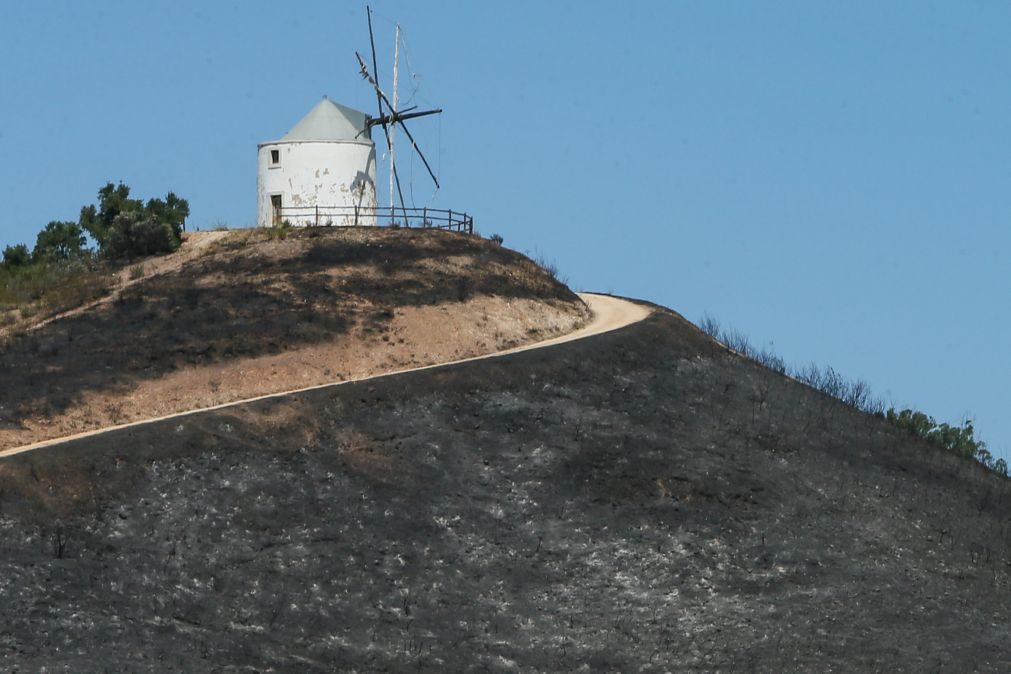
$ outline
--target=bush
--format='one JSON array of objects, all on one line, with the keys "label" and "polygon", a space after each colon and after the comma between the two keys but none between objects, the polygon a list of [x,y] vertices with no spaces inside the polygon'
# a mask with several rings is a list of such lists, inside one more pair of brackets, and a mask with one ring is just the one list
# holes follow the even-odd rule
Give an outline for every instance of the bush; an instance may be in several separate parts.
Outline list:
[{"label": "bush", "polygon": [[66,261],[81,257],[85,251],[86,238],[81,227],[78,223],[66,221],[51,221],[46,226],[37,236],[36,244],[32,254],[32,259],[36,261]]},{"label": "bush", "polygon": [[81,227],[91,235],[98,244],[100,253],[107,258],[125,258],[171,252],[178,248],[181,242],[182,227],[189,212],[188,202],[170,191],[164,199],[151,199],[145,204],[140,200],[130,198],[130,188],[122,183],[118,185],[108,183],[98,191],[99,204],[82,207],[79,221]]},{"label": "bush", "polygon": [[497,233],[490,235],[489,240],[499,245],[502,245],[504,240],[502,236]]},{"label": "bush", "polygon": [[552,261],[548,261],[544,256],[539,254],[533,260],[536,265],[543,271],[547,273],[552,278],[557,281],[559,280],[559,270],[556,264]]},{"label": "bush", "polygon": [[3,259],[0,267],[7,269],[13,269],[26,266],[31,263],[31,253],[25,244],[18,244],[14,246],[7,246],[3,252]]},{"label": "bush", "polygon": [[961,426],[953,426],[946,423],[937,423],[934,418],[918,411],[904,409],[898,412],[892,407],[886,414],[886,418],[896,426],[943,449],[963,457],[975,459],[991,470],[1004,476],[1008,476],[1008,465],[1004,459],[995,459],[983,441],[975,439],[972,420],[964,420]]},{"label": "bush", "polygon": [[708,314],[704,314],[698,326],[706,334],[741,354],[760,363],[765,366],[782,374],[787,374],[788,368],[784,360],[774,352],[771,346],[759,350],[754,347],[746,335],[736,330],[723,330],[717,320]]},{"label": "bush", "polygon": [[724,333],[723,340],[725,345],[737,352],[750,358],[752,358],[755,352],[748,337],[743,333],[737,330],[732,330]]},{"label": "bush", "polygon": [[765,347],[754,358],[763,365],[781,374],[786,374],[788,370],[787,366],[784,360],[773,351],[771,347]]},{"label": "bush", "polygon": [[1008,476],[1008,463],[1003,459],[995,459],[987,448],[985,443],[973,437],[974,430],[971,421],[965,421],[962,426],[954,426],[944,423],[939,424],[931,417],[921,412],[907,409],[898,412],[893,408],[886,409],[884,402],[872,396],[871,387],[864,380],[848,380],[831,367],[821,368],[813,363],[799,369],[787,367],[785,361],[768,348],[758,351],[752,346],[748,337],[739,331],[724,329],[710,314],[703,314],[698,326],[702,331],[731,349],[776,371],[790,376],[856,409],[885,419],[893,424],[950,452],[978,461],[991,470],[1003,476]]},{"label": "bush", "polygon": [[[57,312],[77,306],[106,294],[110,290],[111,276],[87,245],[87,231],[98,244],[100,254],[107,259],[127,258],[173,251],[180,245],[183,224],[189,212],[188,202],[169,192],[164,199],[151,199],[146,204],[130,197],[127,185],[108,183],[98,191],[99,204],[82,207],[79,222],[51,221],[38,233],[35,246],[31,253],[25,244],[5,247],[0,265],[0,311],[17,310],[25,320],[42,311]],[[143,273],[142,267],[130,271],[132,279]]]},{"label": "bush", "polygon": [[170,223],[159,219],[144,211],[126,211],[117,215],[102,250],[103,254],[112,259],[131,258],[175,251],[182,241]]},{"label": "bush", "polygon": [[110,275],[92,260],[83,259],[72,262],[40,262],[10,270],[0,270],[0,310],[18,308],[23,318],[33,316],[43,309],[49,312],[62,311],[98,298],[107,293],[111,285]]},{"label": "bush", "polygon": [[286,219],[270,226],[267,230],[267,235],[269,240],[282,240],[286,239],[292,228],[292,223]]},{"label": "bush", "polygon": [[717,320],[709,314],[705,313],[699,323],[698,327],[704,332],[717,341],[721,341],[721,327]]}]

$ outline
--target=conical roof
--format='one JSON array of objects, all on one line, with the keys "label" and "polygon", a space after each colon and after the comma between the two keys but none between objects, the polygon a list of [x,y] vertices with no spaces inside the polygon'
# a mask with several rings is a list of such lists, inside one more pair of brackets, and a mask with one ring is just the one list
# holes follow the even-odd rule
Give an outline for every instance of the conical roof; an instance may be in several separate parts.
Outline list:
[{"label": "conical roof", "polygon": [[370,132],[365,128],[369,115],[336,103],[325,97],[312,108],[281,140],[286,141],[330,141],[353,140],[371,140]]}]

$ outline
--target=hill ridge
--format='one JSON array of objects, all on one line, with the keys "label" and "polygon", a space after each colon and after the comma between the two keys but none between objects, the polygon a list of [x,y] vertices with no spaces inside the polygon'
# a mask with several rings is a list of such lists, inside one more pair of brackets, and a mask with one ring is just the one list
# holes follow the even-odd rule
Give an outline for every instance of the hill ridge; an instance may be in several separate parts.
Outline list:
[{"label": "hill ridge", "polygon": [[622,298],[595,293],[578,293],[592,313],[590,322],[571,333],[491,353],[456,360],[373,374],[357,378],[328,382],[255,396],[204,407],[194,408],[156,417],[141,419],[126,423],[94,429],[71,435],[47,439],[26,445],[0,450],[0,459],[22,453],[124,429],[131,428],[212,411],[216,411],[268,399],[281,398],[289,395],[411,373],[416,371],[446,367],[479,360],[495,358],[532,349],[545,348],[619,329],[648,317],[652,310]]},{"label": "hill ridge", "polygon": [[[628,327],[557,346],[287,396],[74,441],[0,461],[0,579],[6,636],[0,637],[0,662],[78,668],[86,656],[90,667],[152,671],[226,666],[321,671],[459,670],[478,667],[525,670],[1006,671],[1011,665],[1007,644],[1011,498],[1007,484],[986,471],[728,351],[672,312],[658,312]],[[99,642],[109,646],[97,655],[84,646]]]},{"label": "hill ridge", "polygon": [[571,332],[588,319],[585,306],[575,294],[526,257],[478,237],[428,230],[386,230],[375,228],[334,228],[315,230],[295,230],[278,240],[263,230],[215,232],[188,240],[178,252],[123,268],[119,285],[109,297],[49,319],[0,345],[0,448],[23,446],[38,441],[302,387],[493,352]]}]

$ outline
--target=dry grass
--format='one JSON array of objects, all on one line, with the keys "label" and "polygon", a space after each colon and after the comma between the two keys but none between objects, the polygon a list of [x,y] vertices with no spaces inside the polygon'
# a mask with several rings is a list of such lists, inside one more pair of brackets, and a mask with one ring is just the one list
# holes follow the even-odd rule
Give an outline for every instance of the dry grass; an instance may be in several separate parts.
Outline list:
[{"label": "dry grass", "polygon": [[65,264],[39,265],[9,270],[0,270],[0,327],[8,327],[12,332],[44,318],[82,305],[104,296],[112,289],[114,271],[102,264],[86,262]]}]

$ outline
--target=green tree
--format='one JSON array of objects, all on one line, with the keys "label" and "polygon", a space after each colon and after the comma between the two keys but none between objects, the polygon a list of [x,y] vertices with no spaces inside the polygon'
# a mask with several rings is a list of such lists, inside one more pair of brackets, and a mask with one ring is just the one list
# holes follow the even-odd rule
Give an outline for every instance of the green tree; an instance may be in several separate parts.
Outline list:
[{"label": "green tree", "polygon": [[31,253],[26,244],[18,244],[14,246],[7,246],[3,252],[3,260],[0,266],[10,269],[27,266],[31,261]]},{"label": "green tree", "polygon": [[109,182],[98,191],[98,207],[91,205],[82,207],[79,220],[80,226],[91,235],[103,252],[112,230],[116,217],[125,212],[142,210],[142,202],[138,200],[129,198],[130,188],[122,183],[115,185]]},{"label": "green tree", "polygon": [[189,214],[188,202],[170,191],[164,199],[152,198],[145,204],[137,199],[130,198],[130,188],[122,183],[115,185],[110,182],[98,191],[98,206],[92,205],[82,208],[80,218],[81,227],[90,233],[99,245],[100,253],[109,258],[125,258],[171,252],[180,246],[183,223]]},{"label": "green tree", "polygon": [[78,223],[66,221],[52,221],[38,234],[35,247],[32,254],[33,260],[41,261],[45,260],[58,261],[64,261],[80,257],[84,251],[86,240],[81,227]]},{"label": "green tree", "polygon": [[1008,465],[1005,460],[995,458],[988,448],[985,442],[974,437],[975,428],[971,420],[965,420],[961,426],[955,426],[945,423],[938,424],[933,417],[908,409],[897,412],[893,409],[889,409],[885,417],[893,424],[946,450],[963,457],[974,459],[993,471],[1003,476],[1008,476]]},{"label": "green tree", "polygon": [[936,424],[935,420],[931,417],[923,413],[909,409],[905,409],[900,412],[896,412],[893,407],[887,411],[886,418],[898,427],[905,429],[911,433],[920,437],[927,438],[930,431],[935,428]]},{"label": "green tree", "polygon": [[189,208],[188,201],[179,197],[173,192],[169,192],[164,199],[152,199],[148,201],[145,209],[148,216],[153,218],[159,222],[167,224],[171,227],[176,239],[180,239],[183,225],[189,214]]},{"label": "green tree", "polygon": [[143,211],[128,211],[119,214],[114,221],[103,251],[109,258],[128,258],[174,251],[180,245],[180,238],[171,224]]}]

